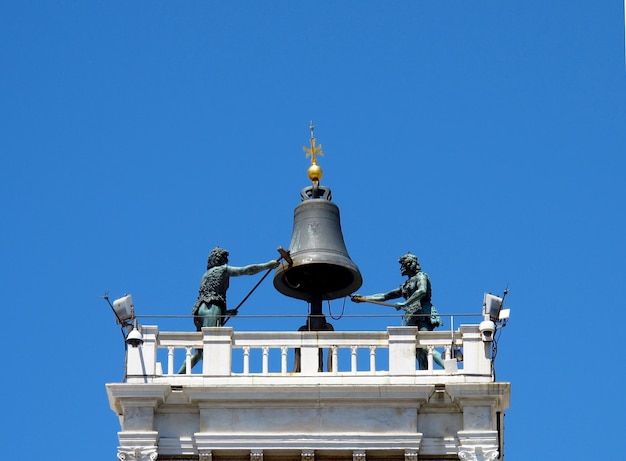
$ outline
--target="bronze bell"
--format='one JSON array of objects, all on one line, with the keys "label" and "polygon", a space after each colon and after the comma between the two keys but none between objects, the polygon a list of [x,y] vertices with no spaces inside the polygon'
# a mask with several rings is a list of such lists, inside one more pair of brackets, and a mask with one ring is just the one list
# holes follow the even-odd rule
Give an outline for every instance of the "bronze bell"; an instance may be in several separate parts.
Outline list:
[{"label": "bronze bell", "polygon": [[329,300],[340,298],[353,293],[361,287],[362,279],[359,269],[349,256],[344,241],[340,224],[340,215],[338,206],[330,201],[330,189],[322,186],[304,188],[301,194],[303,201],[294,209],[294,223],[289,250],[293,266],[282,265],[276,271],[273,283],[277,290],[287,296],[308,301]]}]

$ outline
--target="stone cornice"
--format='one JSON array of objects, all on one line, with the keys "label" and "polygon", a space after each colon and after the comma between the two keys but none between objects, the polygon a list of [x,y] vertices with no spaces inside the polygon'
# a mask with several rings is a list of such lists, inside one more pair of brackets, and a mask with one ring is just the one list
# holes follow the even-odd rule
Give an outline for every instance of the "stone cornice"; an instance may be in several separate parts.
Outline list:
[{"label": "stone cornice", "polygon": [[110,383],[106,385],[110,407],[117,414],[123,414],[122,404],[127,405],[144,406],[148,406],[155,409],[163,403],[171,391],[171,386],[163,384],[134,384],[122,383],[118,384]]},{"label": "stone cornice", "polygon": [[471,402],[484,404],[487,401],[491,400],[493,405],[500,411],[508,409],[510,404],[510,383],[506,382],[495,382],[493,383],[466,383],[462,384],[450,383],[446,384],[445,389],[448,394],[462,406],[475,404]]}]

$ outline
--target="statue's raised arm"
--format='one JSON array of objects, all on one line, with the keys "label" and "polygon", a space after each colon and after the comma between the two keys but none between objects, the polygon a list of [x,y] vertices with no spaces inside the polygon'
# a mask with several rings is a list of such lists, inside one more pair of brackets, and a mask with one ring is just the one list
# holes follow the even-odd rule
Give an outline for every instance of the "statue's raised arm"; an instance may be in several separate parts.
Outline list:
[{"label": "statue's raised arm", "polygon": [[279,266],[279,261],[275,260],[272,260],[264,263],[253,264],[241,267],[232,266],[228,266],[228,271],[230,276],[253,275],[265,270],[274,269]]},{"label": "statue's raised arm", "polygon": [[[402,293],[400,288],[398,288],[385,293],[381,293],[369,295],[354,294],[350,296],[351,300],[356,303],[365,302],[382,303],[388,300],[392,299],[396,299],[402,297]],[[396,306],[398,310],[399,308]]]}]

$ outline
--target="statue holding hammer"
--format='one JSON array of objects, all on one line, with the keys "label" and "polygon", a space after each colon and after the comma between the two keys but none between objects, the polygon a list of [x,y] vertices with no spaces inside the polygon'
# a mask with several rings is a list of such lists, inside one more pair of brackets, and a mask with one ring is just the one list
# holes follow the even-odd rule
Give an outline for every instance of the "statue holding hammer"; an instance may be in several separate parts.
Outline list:
[{"label": "statue holding hammer", "polygon": [[[351,297],[352,302],[371,302],[383,304],[385,301],[402,297],[406,300],[392,305],[397,310],[403,309],[406,314],[405,318],[407,326],[417,326],[419,331],[431,331],[435,328],[442,325],[442,321],[435,307],[431,302],[432,291],[430,280],[427,274],[422,271],[417,257],[409,252],[399,258],[401,274],[407,278],[403,285],[386,293],[382,293],[365,296],[354,293]],[[416,353],[420,369],[424,370],[428,368],[426,351],[421,348],[417,348]],[[444,363],[439,352],[434,349],[433,354],[434,361],[443,367]]]},{"label": "statue holding hammer", "polygon": [[[268,262],[238,267],[228,265],[228,251],[216,246],[210,253],[207,263],[207,270],[203,276],[200,283],[198,297],[192,311],[193,318],[197,331],[201,331],[202,327],[218,327],[224,324],[226,318],[236,315],[238,308],[226,311],[226,294],[231,276],[253,275],[265,270],[269,271],[279,266],[279,260],[272,260]],[[196,349],[192,359],[191,368],[201,359],[203,354],[202,349]],[[183,375],[186,371],[186,364],[183,364],[178,373]],[[289,254],[283,250],[281,254],[281,259]]]}]

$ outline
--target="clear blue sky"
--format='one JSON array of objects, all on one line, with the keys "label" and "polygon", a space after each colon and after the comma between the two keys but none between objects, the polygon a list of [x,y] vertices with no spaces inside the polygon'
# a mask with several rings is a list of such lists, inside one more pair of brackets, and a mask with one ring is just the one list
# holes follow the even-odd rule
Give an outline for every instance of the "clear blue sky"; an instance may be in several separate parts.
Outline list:
[{"label": "clear blue sky", "polygon": [[[99,296],[133,293],[138,315],[187,315],[193,304],[208,252],[217,244],[229,249],[234,266],[274,259],[277,245],[288,246],[300,189],[308,185],[303,147],[308,141],[310,119],[326,155],[319,160],[341,212],[343,232],[350,255],[364,275],[363,293],[386,291],[402,283],[397,258],[408,250],[418,255],[433,284],[434,302],[442,313],[479,312],[484,291],[499,293],[508,286],[512,318],[501,334],[496,368],[499,380],[512,382],[511,407],[506,416],[505,459],[610,459],[622,451],[624,400],[620,352],[624,329],[624,185],[626,181],[626,86],[623,2],[622,1],[358,1],[270,1],[130,1],[7,1],[0,3],[0,248],[4,326],[5,459],[76,456],[98,461],[115,459],[119,424],[107,401],[104,384],[122,379],[125,352],[110,308]],[[306,314],[306,306],[275,291],[269,277],[242,308],[241,314]],[[333,320],[336,329],[383,329],[395,319]],[[229,302],[239,302],[259,278],[232,279]],[[387,308],[347,302],[345,314],[388,314]],[[164,329],[194,329],[190,319],[149,319]],[[294,331],[303,322],[286,316],[268,328]],[[234,328],[249,328],[243,317],[230,322]],[[330,304],[336,313],[343,308],[339,299]]]}]

